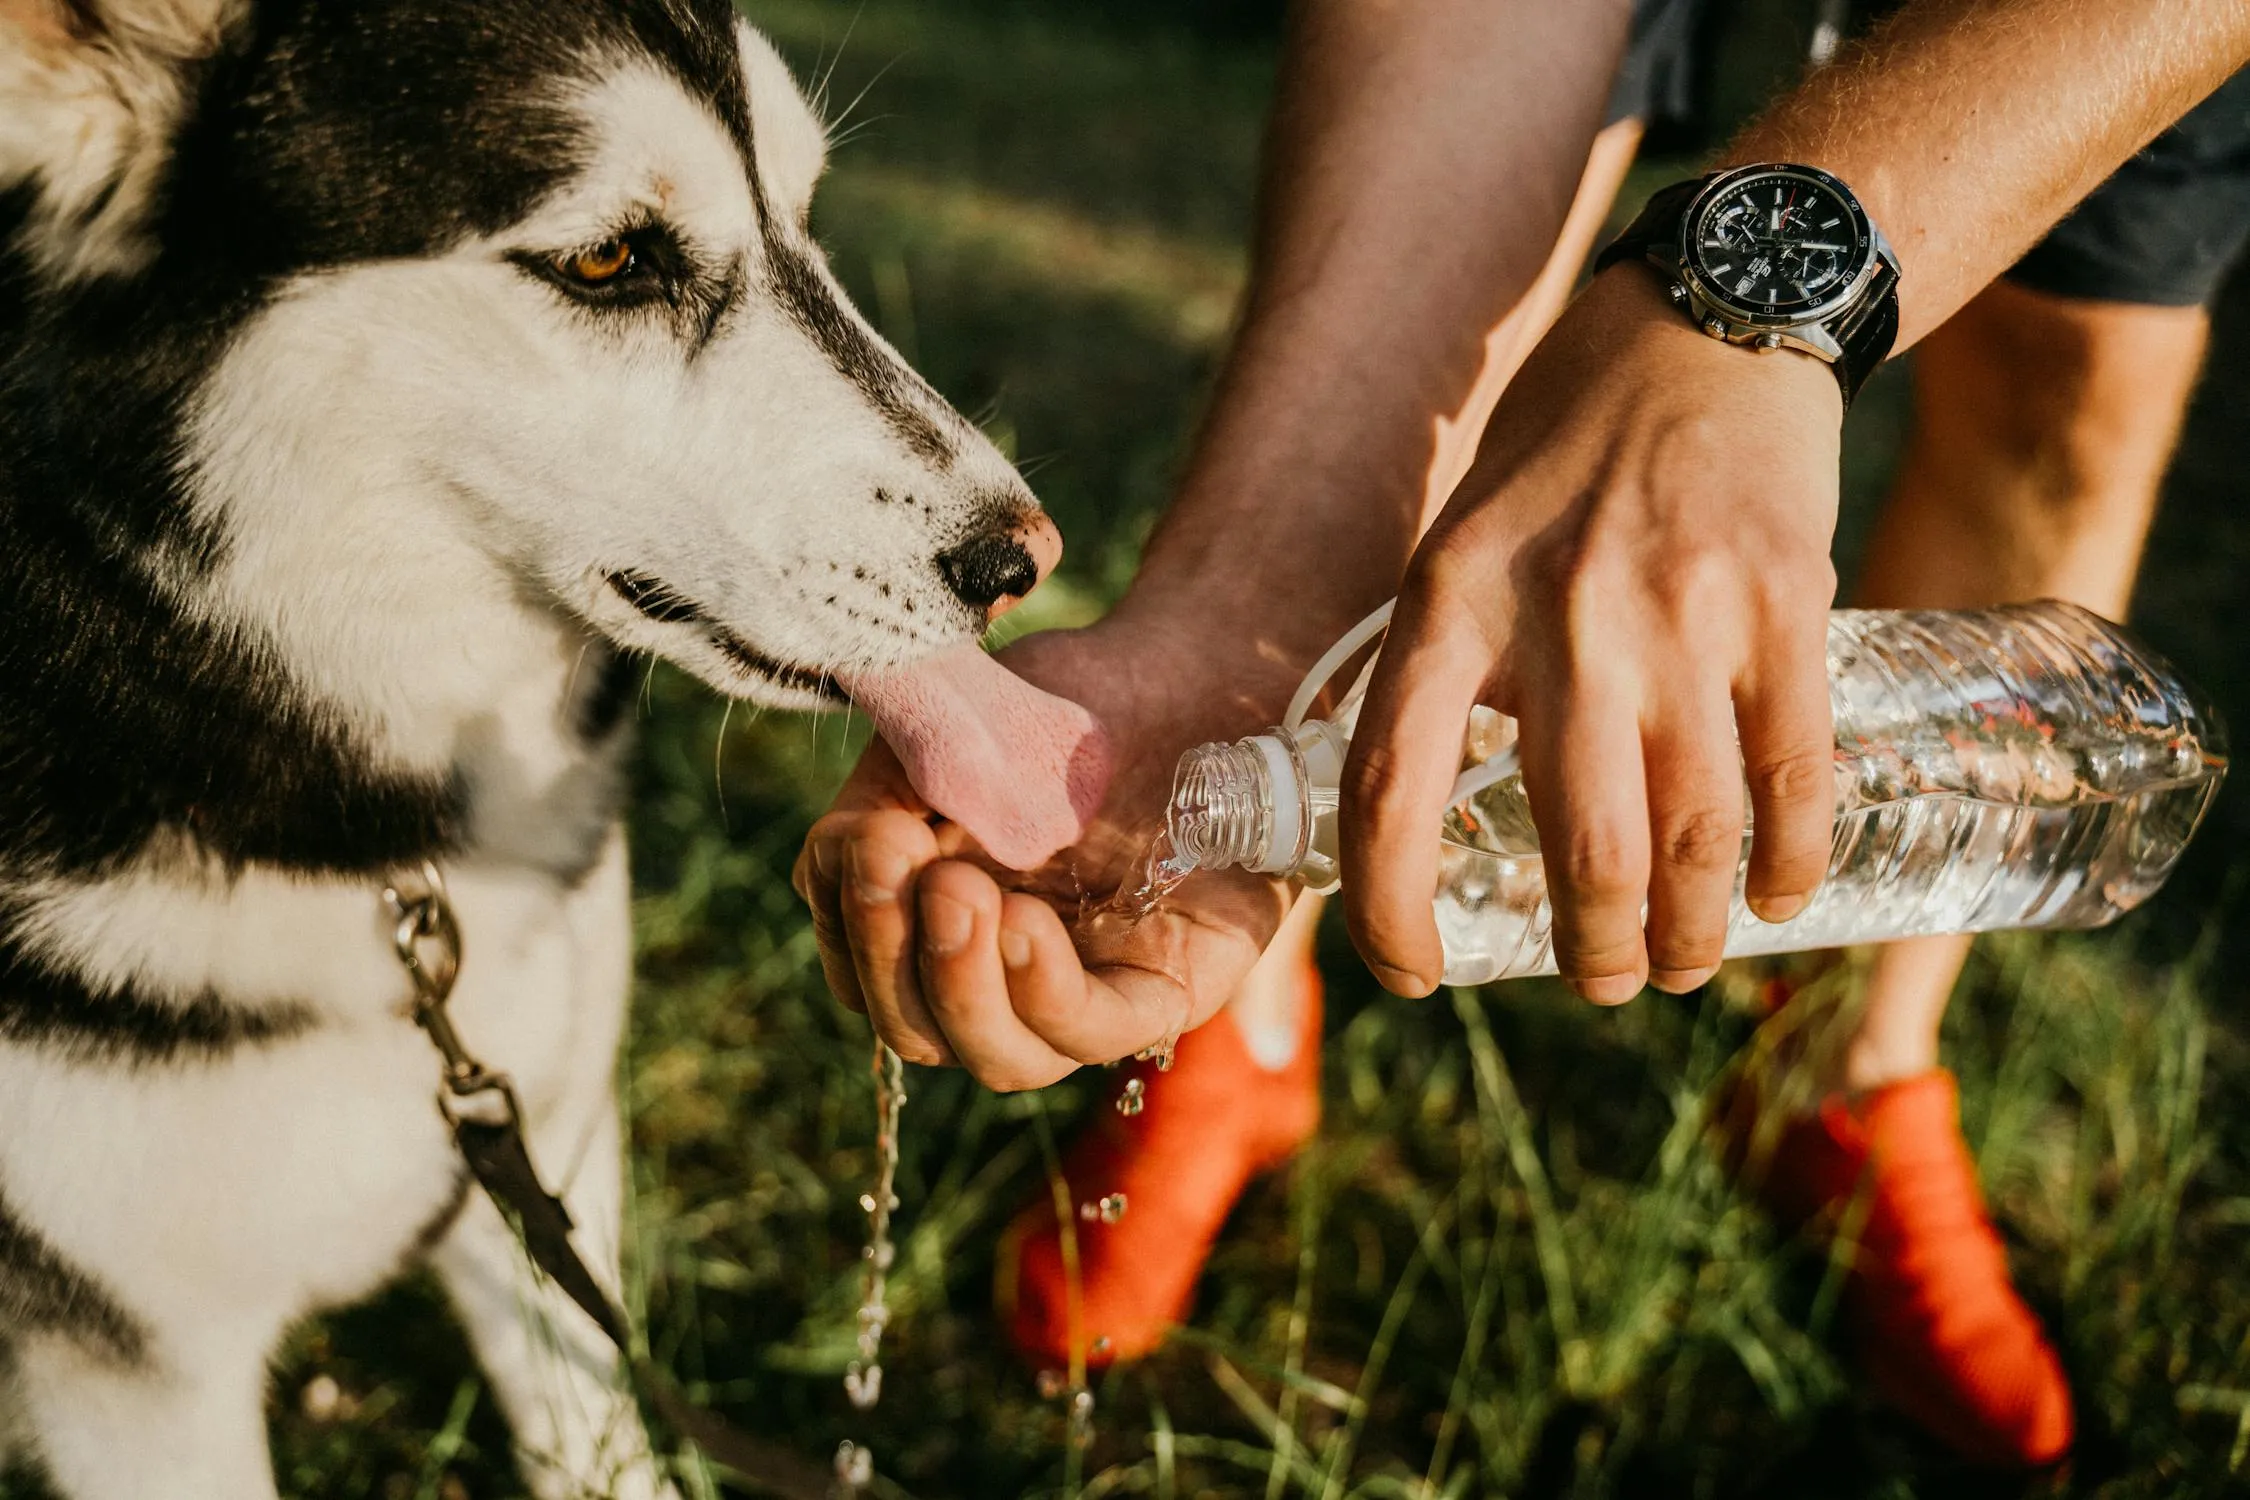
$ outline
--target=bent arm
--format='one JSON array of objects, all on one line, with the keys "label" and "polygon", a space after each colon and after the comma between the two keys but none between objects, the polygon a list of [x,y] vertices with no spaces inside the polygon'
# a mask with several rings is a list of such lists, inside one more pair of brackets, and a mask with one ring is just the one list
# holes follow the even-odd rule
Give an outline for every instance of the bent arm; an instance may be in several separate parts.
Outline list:
[{"label": "bent arm", "polygon": [[1617,0],[1331,0],[1294,6],[1268,135],[1251,277],[1243,317],[1177,500],[1151,541],[1124,611],[1175,607],[1182,598],[1242,598],[1248,561],[1260,583],[1239,624],[1263,654],[1302,667],[1396,587],[1414,543],[1456,475],[1429,483],[1447,439],[1484,415],[1474,395],[1492,343],[1547,266],[1588,160],[1626,39],[1629,5]]},{"label": "bent arm", "polygon": [[2250,4],[2231,0],[1918,0],[1833,65],[1810,76],[1737,138],[1726,162],[1797,161],[1823,168],[1849,184],[1894,245],[1902,263],[1900,350],[1932,331],[1998,277],[2119,165],[2250,61]]},{"label": "bent arm", "polygon": [[[1833,813],[1823,644],[1838,484],[1838,388],[1809,358],[1760,356],[1698,335],[1643,267],[1623,263],[1597,277],[1536,350],[1488,426],[1478,462],[1417,554],[1359,723],[1343,791],[1342,838],[1348,910],[1361,951],[1394,988],[1421,994],[1437,983],[1442,951],[1428,906],[1437,864],[1435,830],[1457,763],[1455,735],[1473,701],[1517,716],[1527,788],[1549,862],[1557,965],[1588,999],[1622,1002],[1649,980],[1674,990],[1702,983],[1722,955],[1743,817],[1744,770],[1756,831],[1743,893],[1758,915],[1779,922],[1802,910],[1826,869]],[[2250,60],[2250,8],[2240,0],[1915,0],[1845,61],[1807,77],[1740,137],[1728,160],[1807,162],[1848,182],[1899,250],[1902,348],[1946,320],[2125,158]]]}]

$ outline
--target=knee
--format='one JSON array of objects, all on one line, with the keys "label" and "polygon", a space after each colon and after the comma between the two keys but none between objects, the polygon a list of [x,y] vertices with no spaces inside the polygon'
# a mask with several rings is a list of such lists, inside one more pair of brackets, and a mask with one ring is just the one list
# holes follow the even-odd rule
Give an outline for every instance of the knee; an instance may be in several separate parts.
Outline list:
[{"label": "knee", "polygon": [[2116,507],[2145,508],[2163,474],[2200,364],[2206,325],[2202,310],[2082,302],[2002,284],[1990,288],[1925,341],[1917,361],[1917,419],[1924,433],[1953,450],[1946,456],[1987,493],[2008,492],[2059,521],[2094,521]]}]

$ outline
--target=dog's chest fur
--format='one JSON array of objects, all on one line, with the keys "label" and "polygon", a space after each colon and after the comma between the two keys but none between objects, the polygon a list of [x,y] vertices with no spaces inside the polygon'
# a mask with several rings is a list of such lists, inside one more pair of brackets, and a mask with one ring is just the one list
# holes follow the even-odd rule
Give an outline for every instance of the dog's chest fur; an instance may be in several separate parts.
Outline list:
[{"label": "dog's chest fur", "polygon": [[[406,1014],[410,992],[373,879],[222,865],[175,840],[105,877],[16,880],[6,898],[6,945],[17,984],[0,1014],[0,1215],[128,1324],[121,1355],[258,1327],[364,1292],[399,1269],[457,1208],[465,1180],[437,1107],[438,1055]],[[451,1009],[468,1045],[514,1077],[531,1114],[546,1119],[604,1095],[622,1024],[629,963],[624,845],[605,799],[587,799],[616,750],[604,745],[543,811],[558,824],[590,823],[591,859],[562,869],[473,848],[445,865],[466,953]],[[565,1181],[574,1163],[560,1159],[548,1171]]]}]

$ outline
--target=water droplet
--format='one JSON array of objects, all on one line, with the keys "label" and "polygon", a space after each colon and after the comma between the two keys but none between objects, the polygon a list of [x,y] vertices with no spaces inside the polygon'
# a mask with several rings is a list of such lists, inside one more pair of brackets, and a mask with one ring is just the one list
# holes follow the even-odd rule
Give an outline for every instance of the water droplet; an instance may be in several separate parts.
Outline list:
[{"label": "water droplet", "polygon": [[848,1367],[844,1380],[844,1387],[851,1404],[858,1410],[869,1410],[876,1406],[880,1399],[883,1371],[879,1364],[862,1365],[856,1361]]},{"label": "water droplet", "polygon": [[346,1405],[345,1395],[339,1383],[330,1375],[320,1373],[307,1382],[301,1391],[300,1406],[305,1416],[316,1424],[334,1420]]},{"label": "water droplet", "polygon": [[1099,1335],[1092,1342],[1090,1352],[1096,1356],[1102,1356],[1108,1354],[1113,1346],[1112,1341],[1107,1335]]},{"label": "water droplet", "polygon": [[873,1478],[873,1462],[871,1450],[846,1439],[837,1448],[834,1459],[834,1473],[839,1482],[855,1493],[864,1488]]},{"label": "water droplet", "polygon": [[872,1214],[876,1211],[877,1201],[873,1195],[862,1193],[857,1202],[864,1213]]},{"label": "water droplet", "polygon": [[1153,1061],[1158,1072],[1169,1072],[1174,1065],[1179,1037],[1179,1031],[1171,1031],[1158,1043],[1135,1054],[1136,1061]]},{"label": "water droplet", "polygon": [[1145,1084],[1140,1078],[1134,1078],[1126,1081],[1122,1091],[1115,1103],[1115,1107],[1120,1115],[1130,1118],[1141,1114],[1145,1107]]}]

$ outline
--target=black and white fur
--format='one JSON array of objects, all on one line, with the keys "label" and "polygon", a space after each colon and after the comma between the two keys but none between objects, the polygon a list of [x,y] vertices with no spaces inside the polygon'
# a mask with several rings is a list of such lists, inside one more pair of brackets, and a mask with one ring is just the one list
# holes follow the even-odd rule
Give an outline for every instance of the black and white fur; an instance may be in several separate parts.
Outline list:
[{"label": "black and white fur", "polygon": [[[804,227],[824,136],[774,52],[716,0],[0,0],[0,1462],[30,1463],[68,1500],[250,1500],[274,1494],[262,1410],[268,1352],[291,1319],[370,1290],[426,1255],[456,1301],[542,1496],[662,1494],[642,1432],[592,1325],[531,1276],[498,1216],[464,1185],[376,896],[385,874],[439,861],[467,938],[454,1014],[471,1047],[517,1080],[543,1170],[564,1193],[591,1261],[616,1276],[621,1144],[612,1080],[629,979],[618,769],[639,651],[662,654],[727,693],[786,708],[834,702],[830,672],[898,662],[973,638],[996,598],[1028,589],[1048,530],[1008,463],[902,364],[843,300]],[[636,270],[599,287],[572,278],[573,253],[623,238]]]}]

